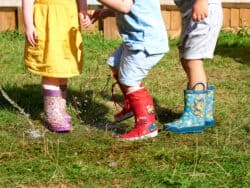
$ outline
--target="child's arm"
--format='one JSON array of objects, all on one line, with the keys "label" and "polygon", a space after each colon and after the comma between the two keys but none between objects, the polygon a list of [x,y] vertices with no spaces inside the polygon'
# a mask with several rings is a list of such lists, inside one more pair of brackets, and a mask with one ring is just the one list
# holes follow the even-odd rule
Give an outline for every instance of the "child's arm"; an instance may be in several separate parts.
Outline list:
[{"label": "child's arm", "polygon": [[91,23],[90,17],[87,11],[87,1],[85,0],[77,0],[78,4],[78,8],[80,23],[84,28],[87,28]]},{"label": "child's arm", "polygon": [[38,38],[37,32],[33,22],[33,8],[34,0],[22,0],[23,20],[24,19],[25,32],[26,38],[31,45],[34,46],[35,46],[37,38]]},{"label": "child's arm", "polygon": [[131,9],[132,6],[134,2],[134,0],[97,0],[101,3],[109,8],[122,13],[128,13]]},{"label": "child's arm", "polygon": [[193,21],[200,21],[204,19],[208,16],[208,0],[195,0],[195,2],[193,6],[192,13],[192,17]]},{"label": "child's arm", "polygon": [[94,10],[91,14],[91,22],[93,23],[99,19],[104,19],[111,16],[115,16],[115,15],[114,11],[113,11],[109,9],[98,9]]}]

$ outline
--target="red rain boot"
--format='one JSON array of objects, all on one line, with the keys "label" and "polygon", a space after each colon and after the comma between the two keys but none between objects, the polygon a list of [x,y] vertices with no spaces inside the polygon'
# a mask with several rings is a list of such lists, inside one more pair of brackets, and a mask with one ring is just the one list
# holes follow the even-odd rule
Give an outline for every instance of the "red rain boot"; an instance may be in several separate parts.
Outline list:
[{"label": "red rain boot", "polygon": [[[112,85],[112,97],[114,92],[114,87],[117,83],[119,87],[123,94],[124,98],[124,105],[121,111],[115,114],[114,117],[115,121],[118,122],[125,120],[133,116],[134,115],[131,106],[130,108],[129,100],[128,100],[126,95],[126,91],[124,87],[120,82],[117,74],[114,74],[113,77],[114,77],[116,81],[117,82]],[[114,97],[113,98],[114,100]]]},{"label": "red rain boot", "polygon": [[136,91],[127,94],[127,98],[128,98],[130,105],[133,110],[135,117],[135,125],[133,129],[128,133],[119,136],[123,140],[136,140],[148,138],[152,137],[156,137],[158,134],[158,130],[155,123],[155,112],[154,107],[153,100],[146,88],[143,88]]}]

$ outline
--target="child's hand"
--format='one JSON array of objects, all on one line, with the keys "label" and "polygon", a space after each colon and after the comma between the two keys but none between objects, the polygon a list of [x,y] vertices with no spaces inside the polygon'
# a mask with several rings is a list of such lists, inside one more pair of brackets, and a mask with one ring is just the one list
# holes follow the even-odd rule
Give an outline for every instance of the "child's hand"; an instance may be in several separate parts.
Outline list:
[{"label": "child's hand", "polygon": [[104,19],[110,16],[113,16],[114,15],[113,11],[112,11],[108,9],[97,9],[91,12],[91,22],[93,23],[100,19]]},{"label": "child's hand", "polygon": [[34,26],[34,25],[31,26],[26,28],[25,31],[26,38],[27,40],[30,44],[31,45],[34,47],[35,46],[37,42],[38,36],[36,29]]},{"label": "child's hand", "polygon": [[193,6],[192,13],[192,17],[193,21],[196,21],[194,22],[200,21],[204,19],[208,16],[208,4],[207,0],[196,0]]},{"label": "child's hand", "polygon": [[79,15],[80,23],[82,27],[87,28],[91,25],[91,20],[90,16],[86,13],[84,13],[80,12]]}]

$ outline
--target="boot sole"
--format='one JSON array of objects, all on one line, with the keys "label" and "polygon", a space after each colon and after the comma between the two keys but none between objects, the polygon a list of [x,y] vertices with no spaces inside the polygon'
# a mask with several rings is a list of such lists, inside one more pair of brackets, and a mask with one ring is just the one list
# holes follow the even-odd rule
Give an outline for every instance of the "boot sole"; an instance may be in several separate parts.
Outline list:
[{"label": "boot sole", "polygon": [[50,124],[45,122],[44,124],[44,128],[45,127],[51,131],[51,132],[62,133],[67,133],[72,131],[72,127],[67,127],[55,128],[51,127],[51,125]]},{"label": "boot sole", "polygon": [[151,138],[158,136],[158,130],[156,130],[146,135],[141,136],[137,137],[129,138],[119,138],[120,141],[133,141],[146,139]]},{"label": "boot sole", "polygon": [[214,127],[215,123],[215,121],[213,120],[211,121],[205,121],[205,127],[209,128],[210,127]]},{"label": "boot sole", "polygon": [[198,127],[192,127],[184,128],[180,129],[172,127],[166,128],[164,129],[167,131],[169,131],[179,134],[196,133],[201,133],[203,132],[205,127],[203,125],[202,127],[200,126]]}]

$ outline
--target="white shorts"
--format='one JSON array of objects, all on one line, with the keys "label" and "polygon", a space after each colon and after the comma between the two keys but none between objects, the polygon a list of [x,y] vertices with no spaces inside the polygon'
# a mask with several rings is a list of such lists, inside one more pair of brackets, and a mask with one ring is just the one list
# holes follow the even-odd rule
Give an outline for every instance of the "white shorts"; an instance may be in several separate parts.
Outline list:
[{"label": "white shorts", "polygon": [[199,22],[194,22],[192,19],[192,9],[185,10],[187,11],[181,13],[182,15],[182,29],[179,48],[180,58],[183,59],[194,59],[213,58],[215,48],[219,33],[222,27],[223,15],[221,4],[217,3],[218,4],[208,4],[208,17],[203,20]]},{"label": "white shorts", "polygon": [[123,84],[127,86],[139,86],[144,78],[147,76],[152,67],[158,63],[164,55],[164,53],[158,54],[149,55],[146,51],[138,50],[129,50],[123,43],[110,57],[107,61],[108,64],[112,67],[116,68],[119,72],[119,81]]}]

